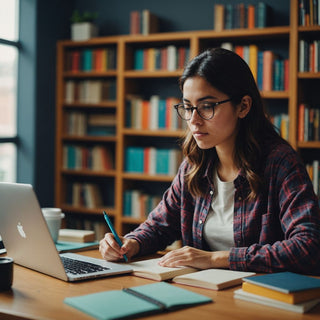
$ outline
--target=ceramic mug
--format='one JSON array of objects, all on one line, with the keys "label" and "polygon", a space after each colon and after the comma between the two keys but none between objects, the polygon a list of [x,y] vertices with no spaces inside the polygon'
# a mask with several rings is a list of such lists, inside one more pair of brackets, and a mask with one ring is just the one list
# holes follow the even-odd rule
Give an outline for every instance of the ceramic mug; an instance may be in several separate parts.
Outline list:
[{"label": "ceramic mug", "polygon": [[51,235],[54,242],[57,242],[59,234],[59,231],[61,227],[61,222],[65,215],[62,213],[60,208],[42,208],[42,212],[43,214],[49,229]]},{"label": "ceramic mug", "polygon": [[11,288],[13,280],[13,259],[9,257],[0,257],[0,291],[3,291],[8,290]]}]

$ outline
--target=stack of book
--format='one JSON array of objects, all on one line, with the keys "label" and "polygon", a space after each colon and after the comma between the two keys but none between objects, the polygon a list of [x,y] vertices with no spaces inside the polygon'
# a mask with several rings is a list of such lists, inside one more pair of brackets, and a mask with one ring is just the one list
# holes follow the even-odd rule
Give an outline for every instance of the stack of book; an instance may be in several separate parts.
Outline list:
[{"label": "stack of book", "polygon": [[320,302],[320,279],[290,272],[282,272],[250,277],[243,279],[242,289],[237,290],[233,293],[235,298],[247,301],[296,312],[298,313],[302,313],[306,312],[315,306]]}]

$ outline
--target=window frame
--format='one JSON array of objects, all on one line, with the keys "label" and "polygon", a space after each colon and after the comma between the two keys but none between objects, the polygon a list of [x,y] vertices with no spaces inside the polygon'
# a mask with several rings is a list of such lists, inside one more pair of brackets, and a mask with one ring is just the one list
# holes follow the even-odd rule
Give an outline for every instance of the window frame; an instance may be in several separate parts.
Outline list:
[{"label": "window frame", "polygon": [[[19,71],[19,62],[17,67],[16,82],[16,88],[17,86],[16,95],[16,104],[17,102],[16,109],[16,126],[17,130],[15,135],[11,135],[5,136],[0,137],[0,145],[6,144],[9,143],[14,145],[16,149],[16,153],[18,154],[19,150],[18,151],[19,146],[18,125],[18,103]],[[0,45],[2,45],[16,48],[18,52],[18,62],[21,51],[22,46],[19,37],[19,33],[18,36],[18,40],[10,40],[3,38],[0,37]],[[17,157],[15,160],[15,168],[16,173],[15,175],[17,180],[18,162]],[[20,15],[17,15],[17,19],[19,23],[20,17]]]}]

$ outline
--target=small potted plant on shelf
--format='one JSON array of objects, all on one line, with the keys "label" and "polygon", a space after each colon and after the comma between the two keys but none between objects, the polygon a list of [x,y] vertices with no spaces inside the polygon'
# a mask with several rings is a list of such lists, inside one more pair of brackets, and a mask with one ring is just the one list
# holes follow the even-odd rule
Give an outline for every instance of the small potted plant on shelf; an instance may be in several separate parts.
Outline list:
[{"label": "small potted plant on shelf", "polygon": [[77,41],[83,41],[97,36],[98,34],[98,29],[96,25],[92,22],[96,19],[98,13],[84,12],[82,14],[77,10],[75,10],[72,15],[71,18],[71,39]]}]

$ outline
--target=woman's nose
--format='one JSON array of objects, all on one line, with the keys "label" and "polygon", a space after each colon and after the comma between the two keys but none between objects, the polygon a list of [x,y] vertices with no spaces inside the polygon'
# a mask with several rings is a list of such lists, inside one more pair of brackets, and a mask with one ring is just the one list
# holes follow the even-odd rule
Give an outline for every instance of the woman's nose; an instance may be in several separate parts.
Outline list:
[{"label": "woman's nose", "polygon": [[195,124],[201,122],[203,120],[198,113],[196,109],[194,109],[191,116],[190,122],[191,124]]}]

